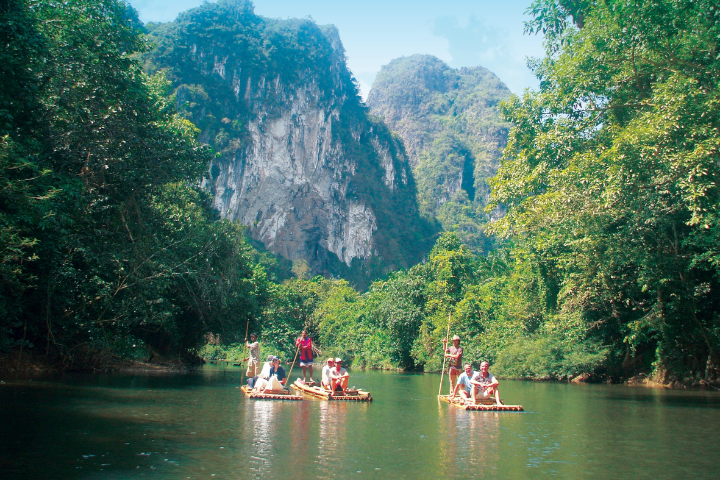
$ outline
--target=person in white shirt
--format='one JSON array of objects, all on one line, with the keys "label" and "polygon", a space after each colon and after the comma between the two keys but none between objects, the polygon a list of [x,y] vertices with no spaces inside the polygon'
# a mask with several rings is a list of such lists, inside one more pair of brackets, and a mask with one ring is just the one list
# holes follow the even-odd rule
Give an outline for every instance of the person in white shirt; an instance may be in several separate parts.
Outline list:
[{"label": "person in white shirt", "polygon": [[280,365],[280,361],[278,357],[273,357],[272,366],[269,372],[269,378],[265,386],[264,392],[271,391],[280,391],[284,390],[284,387],[287,380],[287,376],[285,371]]},{"label": "person in white shirt", "polygon": [[252,387],[255,392],[259,392],[263,391],[266,387],[269,379],[273,361],[276,357],[269,355],[258,376],[254,377]]},{"label": "person in white shirt", "polygon": [[494,396],[497,405],[502,405],[499,394],[498,386],[499,382],[493,375],[489,373],[489,363],[484,360],[481,364],[479,372],[475,372],[470,382],[473,386],[472,391],[472,395],[474,403],[478,403],[479,399]]},{"label": "person in white shirt", "polygon": [[322,369],[322,373],[321,384],[324,388],[331,389],[330,382],[330,370],[334,368],[335,364],[335,358],[328,358],[327,363]]},{"label": "person in white shirt", "polygon": [[336,358],[334,364],[335,362],[335,367],[329,370],[330,387],[333,392],[340,390],[344,393],[348,386],[349,379],[349,375],[346,369],[342,368],[342,361],[340,358]]}]

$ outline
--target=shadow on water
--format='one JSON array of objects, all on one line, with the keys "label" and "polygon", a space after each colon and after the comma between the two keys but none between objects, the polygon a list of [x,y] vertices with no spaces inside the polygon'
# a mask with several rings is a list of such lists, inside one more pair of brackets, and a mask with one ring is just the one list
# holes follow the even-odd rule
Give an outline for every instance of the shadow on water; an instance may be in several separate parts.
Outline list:
[{"label": "shadow on water", "polygon": [[538,478],[553,477],[577,479],[614,478],[716,478],[716,460],[720,453],[720,395],[713,392],[682,391],[597,385],[576,385],[505,381],[500,386],[505,403],[524,404],[526,413],[467,412],[437,401],[439,375],[351,371],[351,383],[373,392],[372,404],[335,402],[310,399],[300,402],[252,401],[239,391],[240,370],[232,367],[209,366],[194,374],[133,376],[73,376],[0,385],[0,469],[3,479],[226,478],[230,479],[341,478],[413,479],[462,478]]}]

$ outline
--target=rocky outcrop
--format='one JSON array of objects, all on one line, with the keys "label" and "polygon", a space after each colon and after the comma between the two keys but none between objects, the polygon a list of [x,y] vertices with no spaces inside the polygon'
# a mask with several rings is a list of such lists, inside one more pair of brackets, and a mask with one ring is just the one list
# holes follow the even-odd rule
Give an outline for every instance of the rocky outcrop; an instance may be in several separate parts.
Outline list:
[{"label": "rocky outcrop", "polygon": [[367,104],[374,114],[384,119],[388,126],[403,139],[422,194],[427,196],[431,212],[448,201],[462,188],[473,201],[477,196],[482,204],[488,199],[489,191],[486,180],[494,175],[497,169],[502,150],[506,146],[509,125],[501,120],[496,106],[510,96],[510,91],[498,77],[483,67],[452,69],[439,59],[429,55],[415,55],[396,59],[384,66],[378,74],[367,99]]},{"label": "rocky outcrop", "polygon": [[309,20],[270,20],[255,16],[250,2],[223,2],[205,5],[180,16],[176,22],[150,29],[160,47],[147,59],[148,70],[165,68],[176,87],[176,98],[181,112],[201,129],[201,137],[219,152],[204,183],[213,192],[215,205],[221,216],[248,225],[251,236],[265,244],[268,249],[291,260],[306,260],[314,273],[348,276],[349,269],[365,269],[368,276],[372,258],[380,259],[384,270],[408,266],[418,261],[428,246],[421,243],[407,249],[398,247],[414,236],[425,236],[430,227],[418,217],[412,173],[402,145],[383,124],[371,119],[358,96],[356,85],[345,63],[345,53],[335,27],[319,27]]}]

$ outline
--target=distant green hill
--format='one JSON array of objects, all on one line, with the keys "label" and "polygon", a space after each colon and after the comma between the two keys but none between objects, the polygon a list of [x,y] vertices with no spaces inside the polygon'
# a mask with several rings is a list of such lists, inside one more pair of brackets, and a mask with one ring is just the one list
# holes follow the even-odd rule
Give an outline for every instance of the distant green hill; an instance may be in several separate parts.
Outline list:
[{"label": "distant green hill", "polygon": [[461,239],[475,252],[484,252],[491,247],[490,240],[483,235],[483,226],[490,217],[482,211],[489,197],[490,190],[486,180],[494,175],[498,167],[502,149],[506,144],[510,125],[501,120],[497,107],[500,101],[507,99],[511,93],[504,83],[490,71],[482,67],[452,69],[439,59],[429,55],[414,55],[393,60],[379,71],[366,102],[373,113],[384,119],[387,125],[403,139],[418,186],[418,198],[421,210],[438,218],[444,229],[457,231]]}]

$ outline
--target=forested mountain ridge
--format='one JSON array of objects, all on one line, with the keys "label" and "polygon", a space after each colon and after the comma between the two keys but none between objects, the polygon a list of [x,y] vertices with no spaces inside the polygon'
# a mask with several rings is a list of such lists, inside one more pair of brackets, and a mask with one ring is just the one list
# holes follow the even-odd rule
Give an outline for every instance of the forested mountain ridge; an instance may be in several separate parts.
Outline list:
[{"label": "forested mountain ridge", "polygon": [[342,276],[366,286],[368,278],[416,263],[429,249],[435,228],[418,215],[414,180],[402,144],[383,124],[369,117],[358,96],[357,87],[345,63],[345,54],[337,31],[333,26],[320,27],[309,19],[281,20],[267,19],[255,15],[250,1],[221,1],[182,13],[174,23],[147,26],[150,39],[158,46],[144,59],[148,72],[164,71],[173,84],[180,112],[201,129],[200,140],[209,143],[218,153],[204,182],[214,193],[214,204],[223,217],[248,225],[252,236],[286,259],[307,261],[313,274]]},{"label": "forested mountain ridge", "polygon": [[510,125],[501,118],[498,108],[500,102],[509,98],[511,92],[498,77],[483,67],[452,69],[439,59],[430,55],[414,55],[393,60],[379,71],[366,102],[373,113],[384,119],[391,130],[398,133],[405,143],[418,186],[418,200],[422,211],[438,217],[444,229],[457,231],[463,241],[475,251],[486,252],[490,246],[483,234],[483,224],[490,218],[483,210],[489,201],[490,190],[487,180],[493,177],[499,165],[499,159],[506,144]]}]

